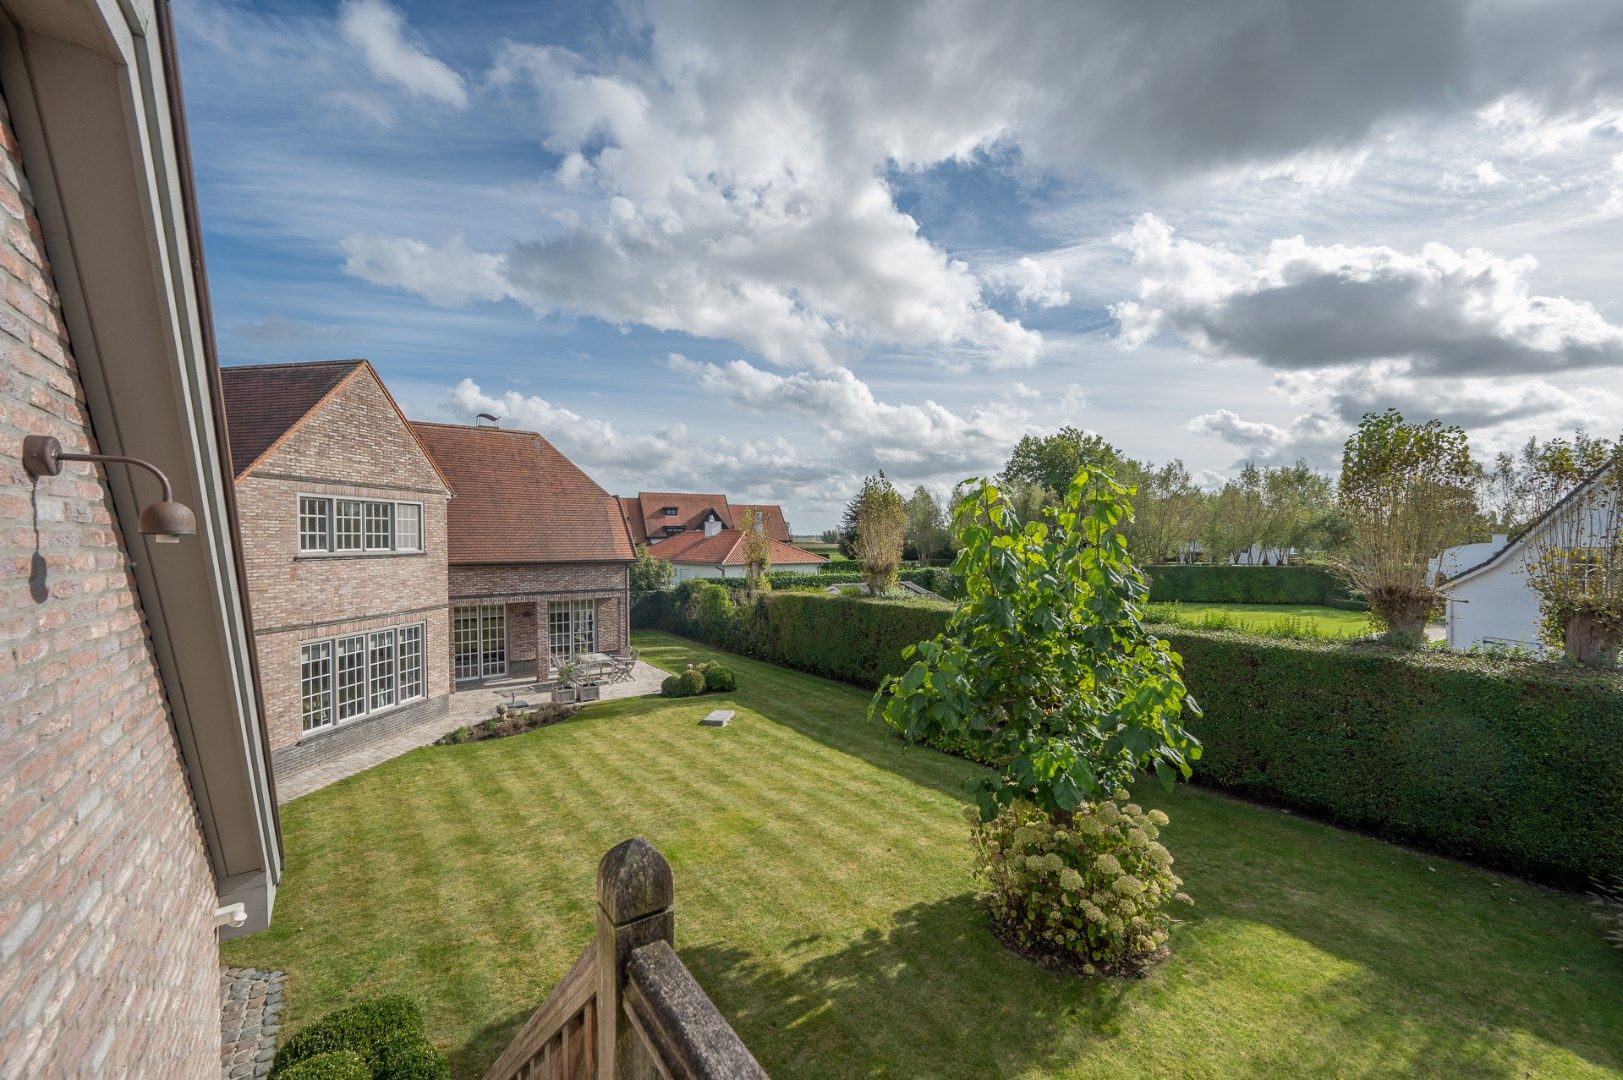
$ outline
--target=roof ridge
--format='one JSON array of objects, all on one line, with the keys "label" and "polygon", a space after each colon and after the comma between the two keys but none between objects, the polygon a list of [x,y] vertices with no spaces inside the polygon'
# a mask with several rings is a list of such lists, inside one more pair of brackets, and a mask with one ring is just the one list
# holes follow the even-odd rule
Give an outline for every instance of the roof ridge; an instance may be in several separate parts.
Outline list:
[{"label": "roof ridge", "polygon": [[302,361],[291,361],[260,363],[234,363],[221,365],[221,370],[227,372],[237,370],[260,370],[290,368],[305,368],[322,366],[362,364],[370,362],[365,358],[347,358],[345,359],[333,359]]},{"label": "roof ridge", "polygon": [[540,432],[526,429],[509,428],[505,429],[491,425],[471,424],[459,424],[450,422],[412,419],[407,422],[415,425],[428,426],[459,430],[467,430],[508,434],[528,435],[533,437],[546,439]]}]

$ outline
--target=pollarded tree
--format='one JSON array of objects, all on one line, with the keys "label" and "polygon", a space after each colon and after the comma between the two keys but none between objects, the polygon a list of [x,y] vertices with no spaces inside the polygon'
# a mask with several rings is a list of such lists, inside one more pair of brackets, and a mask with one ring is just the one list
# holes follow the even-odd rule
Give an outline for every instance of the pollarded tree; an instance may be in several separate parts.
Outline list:
[{"label": "pollarded tree", "polygon": [[1347,536],[1334,564],[1353,589],[1364,596],[1392,642],[1419,644],[1427,621],[1443,600],[1427,564],[1444,549],[1470,537],[1478,519],[1474,493],[1480,472],[1471,459],[1465,431],[1434,420],[1421,424],[1407,423],[1396,409],[1365,415],[1356,433],[1345,444],[1338,492]]},{"label": "pollarded tree", "polygon": [[770,587],[763,577],[771,565],[771,545],[765,533],[765,516],[760,510],[747,510],[743,514],[738,526],[742,533],[741,545],[747,565],[748,589],[751,595],[764,590],[763,586]]},{"label": "pollarded tree", "polygon": [[913,662],[904,675],[884,680],[869,709],[909,739],[963,750],[997,769],[976,785],[976,873],[988,883],[987,909],[1002,933],[1025,949],[1063,956],[1091,971],[1130,968],[1164,951],[1170,901],[1181,898],[1169,851],[1155,839],[1167,816],[1126,801],[1126,786],[1140,770],[1153,767],[1166,783],[1189,772],[1200,745],[1182,726],[1183,713],[1199,711],[1184,687],[1178,657],[1143,624],[1147,579],[1131,562],[1121,530],[1132,514],[1125,487],[1083,469],[1058,504],[1022,525],[1000,488],[984,480],[969,488],[954,508],[954,527],[962,546],[952,568],[965,581],[966,597],[941,634],[904,651]]},{"label": "pollarded tree", "polygon": [[895,587],[903,549],[908,519],[903,499],[882,472],[865,479],[861,490],[851,503],[848,511],[853,537],[850,545],[851,557],[861,565],[865,580],[873,594],[880,595]]}]

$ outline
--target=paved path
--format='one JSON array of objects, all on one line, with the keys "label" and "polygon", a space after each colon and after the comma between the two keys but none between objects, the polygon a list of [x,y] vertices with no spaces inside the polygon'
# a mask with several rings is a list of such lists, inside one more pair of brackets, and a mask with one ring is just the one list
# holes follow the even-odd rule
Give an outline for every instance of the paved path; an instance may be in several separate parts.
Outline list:
[{"label": "paved path", "polygon": [[[496,704],[506,699],[487,688],[475,688],[451,694],[449,713],[405,730],[336,758],[313,765],[290,775],[277,774],[276,781],[278,803],[283,804],[436,740],[459,727],[479,723],[493,716]],[[659,693],[661,683],[668,673],[639,660],[630,680],[601,686],[601,700],[611,700]]]},{"label": "paved path", "polygon": [[276,1049],[282,1003],[284,973],[259,969],[222,967],[220,971],[221,1009],[221,1063],[223,1080],[258,1080],[268,1075]]}]

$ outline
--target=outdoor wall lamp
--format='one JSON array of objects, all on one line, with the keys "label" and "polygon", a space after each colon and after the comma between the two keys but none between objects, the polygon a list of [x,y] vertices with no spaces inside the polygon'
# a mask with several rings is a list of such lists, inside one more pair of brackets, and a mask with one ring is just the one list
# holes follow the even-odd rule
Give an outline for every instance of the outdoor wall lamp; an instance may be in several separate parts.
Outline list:
[{"label": "outdoor wall lamp", "polygon": [[162,486],[162,499],[143,508],[139,520],[139,532],[161,543],[178,543],[181,536],[196,534],[196,522],[193,512],[184,505],[173,501],[171,484],[163,472],[151,463],[130,456],[71,453],[64,452],[57,438],[41,435],[27,435],[23,441],[23,464],[29,475],[35,477],[60,475],[63,460],[129,464],[148,470],[157,477]]}]

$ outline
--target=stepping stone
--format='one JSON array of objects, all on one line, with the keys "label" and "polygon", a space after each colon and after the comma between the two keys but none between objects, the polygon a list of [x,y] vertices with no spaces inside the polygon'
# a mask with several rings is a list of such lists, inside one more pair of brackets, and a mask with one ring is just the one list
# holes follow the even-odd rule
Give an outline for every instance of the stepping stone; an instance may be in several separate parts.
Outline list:
[{"label": "stepping stone", "polygon": [[735,714],[733,710],[714,710],[700,721],[700,726],[719,727],[726,726]]}]

